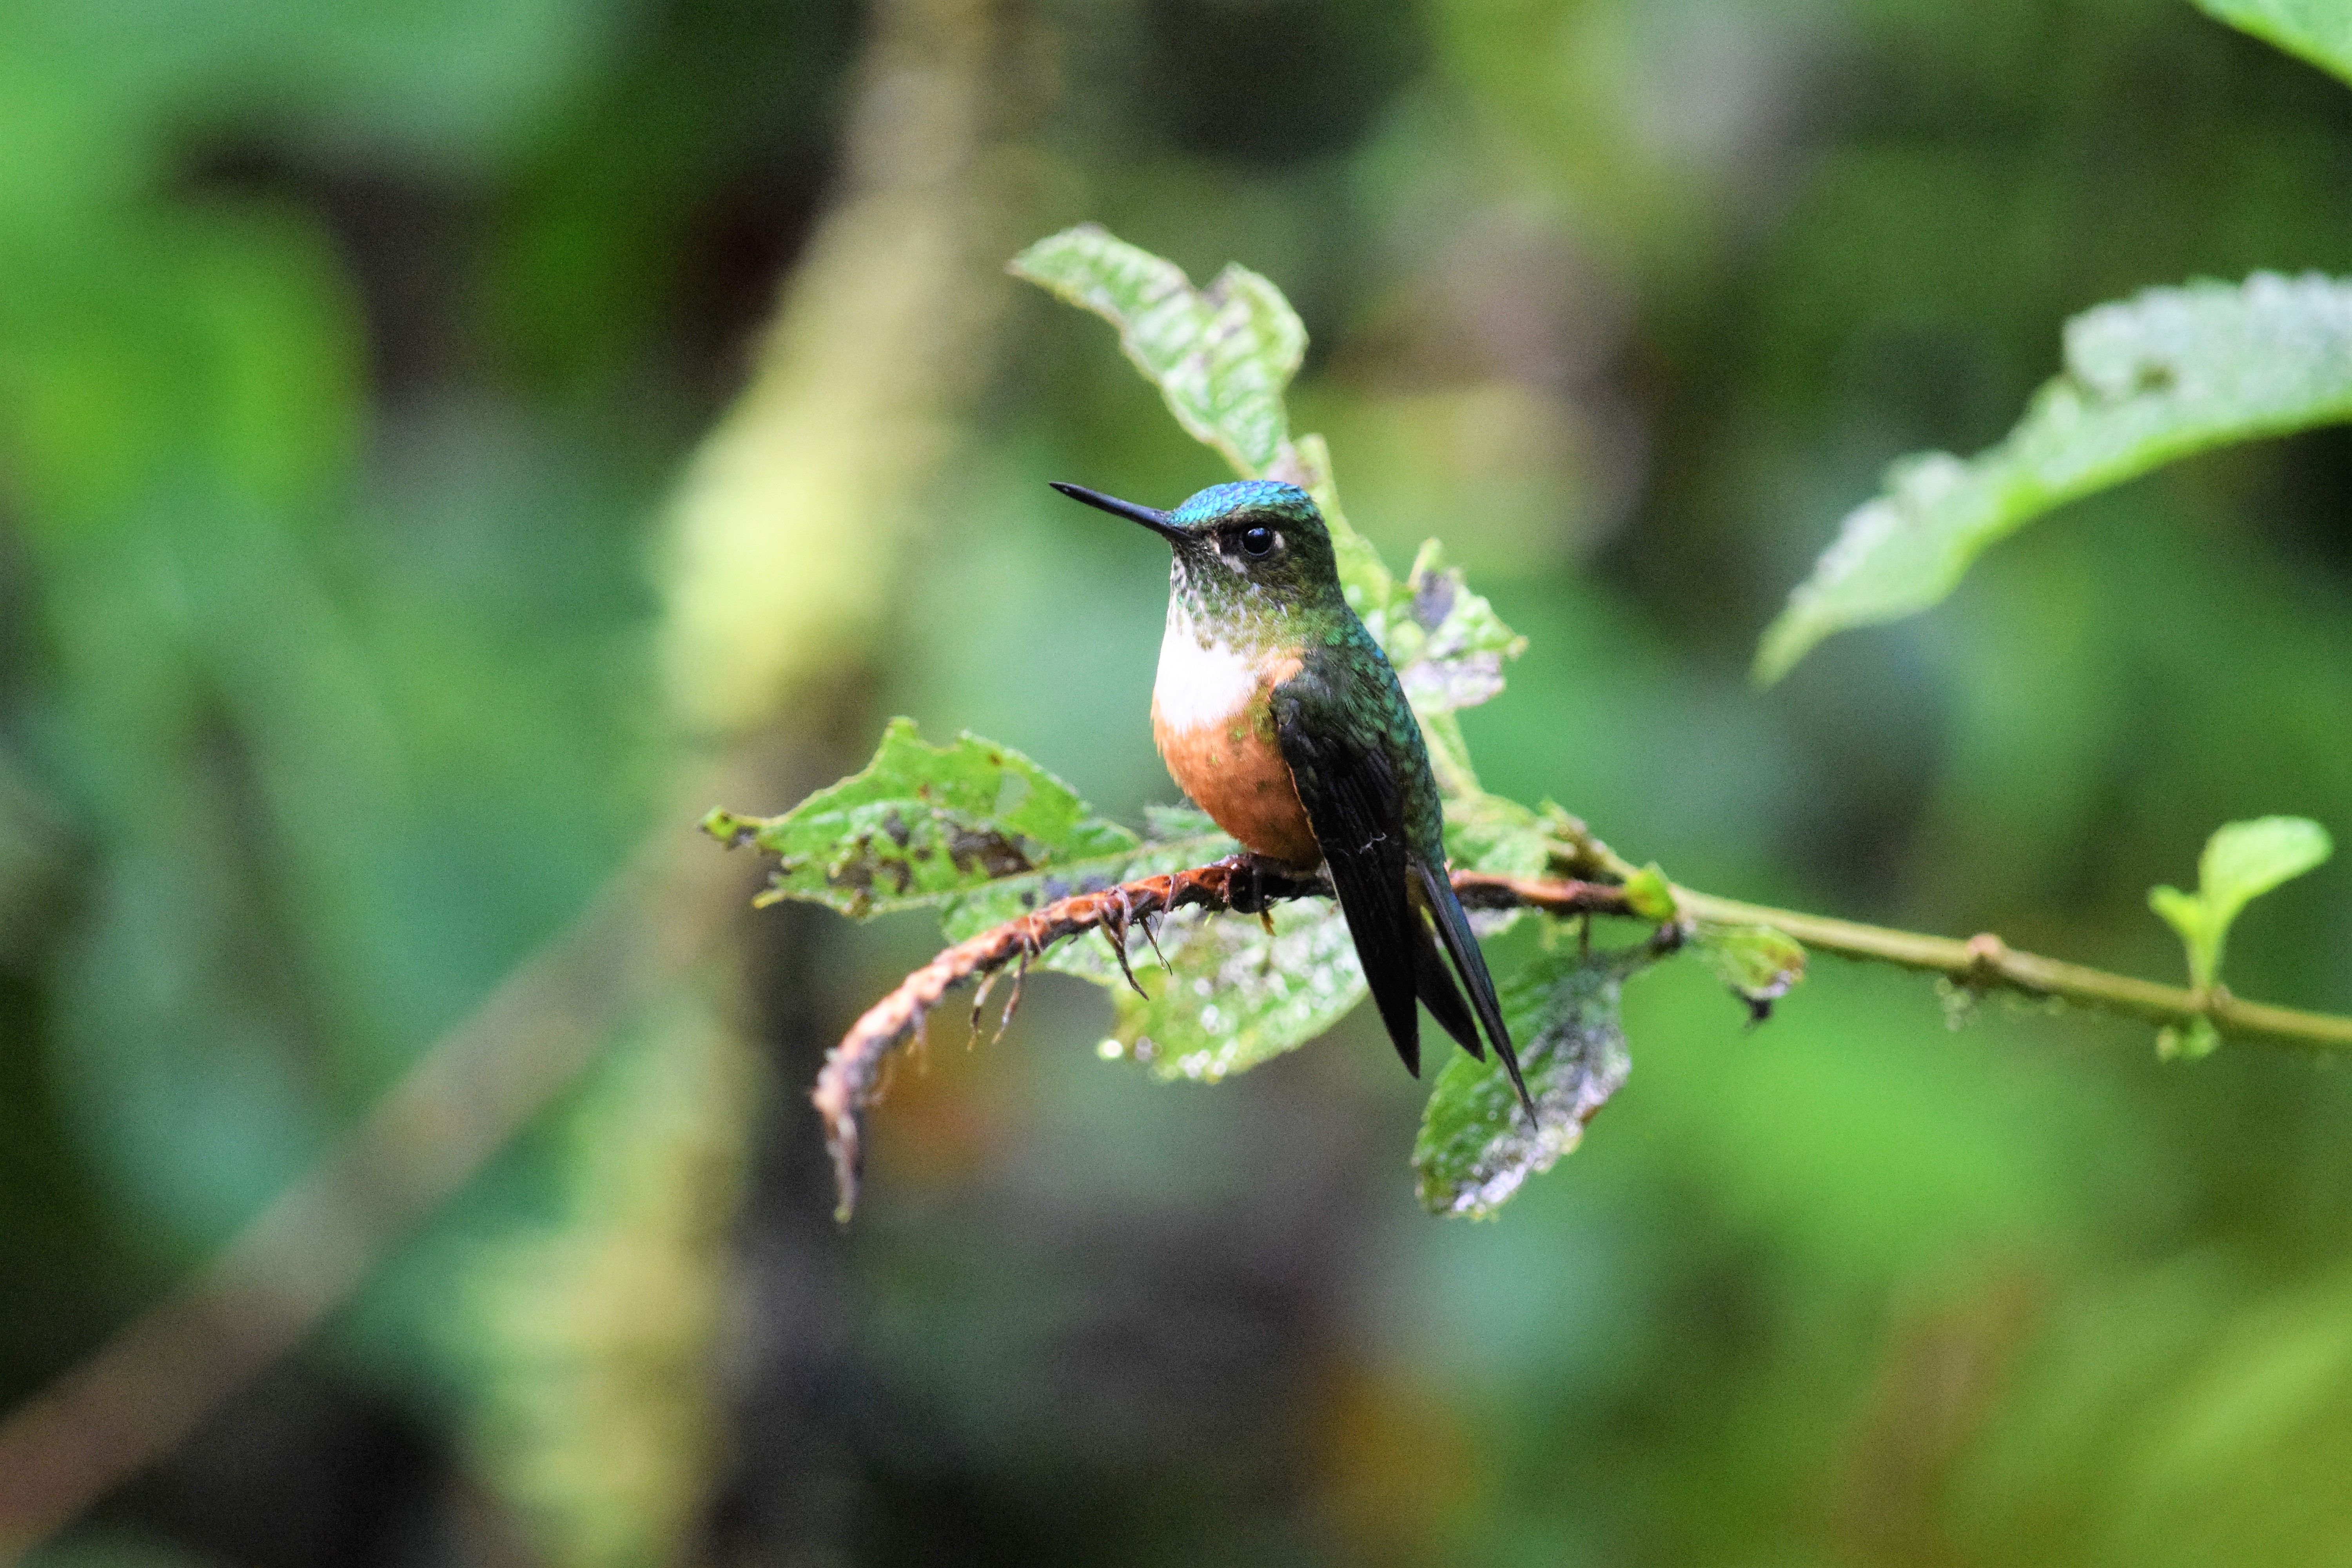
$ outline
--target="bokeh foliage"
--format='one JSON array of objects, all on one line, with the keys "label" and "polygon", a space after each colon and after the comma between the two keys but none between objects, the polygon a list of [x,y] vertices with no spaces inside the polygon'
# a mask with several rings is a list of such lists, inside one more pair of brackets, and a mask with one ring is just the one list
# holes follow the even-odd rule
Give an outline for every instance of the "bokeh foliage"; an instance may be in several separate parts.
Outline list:
[{"label": "bokeh foliage", "polygon": [[[520,1516],[572,1561],[659,1552],[658,1499],[577,1432],[614,1390],[692,1384],[614,1312],[550,1352],[548,1303],[631,1302],[639,1261],[701,1259],[702,1284],[671,1297],[727,1327],[726,1429],[675,1441],[717,1556],[908,1560],[2307,1563],[2338,1549],[2351,1430],[2339,1076],[2257,1050],[2158,1068],[2136,1030],[1980,1007],[1951,1033],[1919,983],[1822,963],[1756,1032],[1696,964],[1627,990],[1641,1066],[1579,1151],[1486,1226],[1425,1220],[1400,1152],[1416,1105],[1384,1046],[1359,1032],[1199,1095],[1097,1062],[1100,994],[1037,977],[1016,1032],[970,1056],[944,1038],[895,1086],[860,1230],[833,1239],[812,1122],[785,1093],[729,1245],[698,1244],[732,1181],[705,1113],[742,1082],[691,1051],[710,1020],[666,1015],[524,1143],[308,1358],[60,1549],[84,1561],[455,1560]],[[1160,501],[1223,477],[1084,320],[994,271],[1021,242],[1090,216],[1203,279],[1234,258],[1283,284],[1310,329],[1293,411],[1330,443],[1356,527],[1396,562],[1434,533],[1528,647],[1502,697],[1461,717],[1487,788],[1564,805],[1696,884],[2167,973],[2180,958],[2146,889],[2186,879],[2211,825],[2281,813],[2352,822],[2352,580],[2340,431],[2202,456],[2094,498],[1987,552],[1933,615],[1828,641],[1767,696],[1746,681],[1758,631],[1891,459],[1997,443],[2053,367],[2066,319],[2158,283],[2352,272],[2352,114],[2337,80],[2171,0],[1838,0],[1770,8],[1593,0],[1047,4],[1004,9],[973,278],[1014,329],[920,431],[942,465],[912,521],[827,534],[897,617],[815,725],[855,736],[761,810],[855,767],[887,713],[1002,738],[1122,822],[1169,795],[1141,721],[1163,585],[1151,551],[1044,490],[1057,477]],[[663,494],[747,366],[774,279],[803,252],[858,95],[862,16],[835,5],[133,5],[23,0],[0,16],[0,1360],[12,1394],[34,1388],[226,1234],[536,941],[564,923],[648,820],[677,752],[653,647],[691,647],[646,586]],[[786,1083],[909,958],[887,931],[836,936],[769,914],[753,995]],[[2342,859],[2252,904],[2230,940],[2232,986],[2309,1007],[2352,1006]]]},{"label": "bokeh foliage", "polygon": [[1891,620],[1929,606],[1949,593],[1981,550],[2056,506],[2201,449],[2352,419],[2352,287],[2316,275],[2293,279],[2258,273],[2239,289],[2211,283],[2149,291],[2127,302],[2103,305],[2067,322],[2065,374],[2038,391],[2028,416],[1996,447],[1966,464],[1944,452],[1907,457],[1889,476],[1889,494],[1849,514],[1835,542],[1765,634],[1757,662],[1760,679],[1778,679],[1820,639],[1838,629]]}]

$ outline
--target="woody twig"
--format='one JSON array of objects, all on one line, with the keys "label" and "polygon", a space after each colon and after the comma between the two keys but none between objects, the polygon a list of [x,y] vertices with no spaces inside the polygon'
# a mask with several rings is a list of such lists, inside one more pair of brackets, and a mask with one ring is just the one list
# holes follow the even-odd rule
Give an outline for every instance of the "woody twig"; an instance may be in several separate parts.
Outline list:
[{"label": "woody twig", "polygon": [[[1331,894],[1322,879],[1298,876],[1242,855],[1202,866],[1156,875],[1056,900],[947,948],[866,1012],[829,1053],[811,1097],[824,1122],[840,1195],[835,1216],[845,1221],[854,1209],[863,1162],[861,1112],[878,1099],[882,1067],[891,1048],[921,1028],[927,1016],[954,986],[978,979],[982,985],[972,1010],[976,1028],[992,979],[1009,965],[1015,971],[1015,989],[999,1023],[999,1033],[1019,1003],[1019,985],[1030,963],[1057,941],[1102,929],[1129,984],[1143,993],[1129,966],[1129,933],[1139,928],[1156,949],[1152,921],[1185,906],[1256,913],[1272,901]],[[1457,894],[1471,908],[1532,907],[1557,914],[1627,912],[1623,889],[1604,884],[1457,872],[1452,878]]]}]

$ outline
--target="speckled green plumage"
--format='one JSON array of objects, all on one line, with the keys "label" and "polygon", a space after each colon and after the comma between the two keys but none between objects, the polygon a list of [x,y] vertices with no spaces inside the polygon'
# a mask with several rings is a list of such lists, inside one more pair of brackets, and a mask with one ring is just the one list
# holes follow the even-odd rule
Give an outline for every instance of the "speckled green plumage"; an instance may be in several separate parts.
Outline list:
[{"label": "speckled green plumage", "polygon": [[[1301,672],[1274,689],[1277,717],[1287,705],[1299,715],[1300,721],[1316,728],[1339,728],[1381,749],[1390,758],[1402,803],[1409,847],[1412,852],[1443,867],[1443,803],[1433,778],[1421,731],[1391,665],[1362,623],[1341,599],[1338,605],[1339,623],[1301,650]],[[1310,786],[1301,780],[1302,795]]]}]

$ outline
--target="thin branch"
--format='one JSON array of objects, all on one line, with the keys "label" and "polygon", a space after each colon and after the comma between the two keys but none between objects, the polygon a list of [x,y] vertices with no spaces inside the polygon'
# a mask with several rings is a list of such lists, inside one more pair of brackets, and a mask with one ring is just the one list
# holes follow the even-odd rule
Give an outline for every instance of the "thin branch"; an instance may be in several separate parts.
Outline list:
[{"label": "thin branch", "polygon": [[[1141,994],[1127,957],[1127,931],[1139,926],[1155,944],[1149,921],[1186,906],[1257,913],[1270,901],[1331,894],[1328,881],[1286,874],[1244,855],[1206,865],[1154,876],[1056,900],[947,948],[866,1011],[828,1055],[811,1098],[825,1124],[840,1195],[835,1216],[845,1221],[854,1210],[864,1158],[860,1112],[878,1098],[881,1068],[890,1048],[921,1026],[924,1017],[955,986],[977,979],[982,984],[1016,960],[1024,967],[1055,942],[1098,928],[1108,939],[1127,981]],[[1475,908],[1530,907],[1559,914],[1628,912],[1622,889],[1599,883],[1509,877],[1462,870],[1451,879],[1465,904]]]},{"label": "thin branch", "polygon": [[1466,907],[1493,909],[1530,908],[1560,916],[1597,913],[1632,917],[1624,888],[1613,884],[1580,880],[1517,877],[1472,871],[1454,871],[1450,879],[1457,895]]},{"label": "thin branch", "polygon": [[1682,914],[1702,922],[1771,925],[1811,949],[1940,974],[1975,991],[2005,990],[2037,998],[2055,998],[2164,1026],[2187,1026],[2204,1018],[2226,1034],[2261,1037],[2324,1048],[2352,1048],[2352,1018],[2242,1001],[2220,985],[2202,992],[2117,974],[2011,948],[2000,937],[1988,932],[1962,940],[1916,933],[1729,900],[1676,887],[1673,893]]},{"label": "thin branch", "polygon": [[[846,1221],[854,1209],[863,1160],[861,1112],[877,1099],[880,1070],[888,1052],[957,984],[989,977],[1016,960],[1024,968],[1055,942],[1092,930],[1104,930],[1131,985],[1125,944],[1129,928],[1185,906],[1255,912],[1272,900],[1330,895],[1328,882],[1280,874],[1238,855],[1206,866],[1154,876],[1058,900],[947,948],[868,1010],[829,1054],[811,1098],[825,1122],[840,1195],[835,1217]],[[2240,1001],[2220,986],[2200,994],[2015,950],[1990,932],[1962,942],[1723,899],[1675,886],[1672,893],[1681,920],[1668,921],[1660,933],[1679,938],[1685,923],[1772,926],[1813,950],[1937,973],[1976,991],[2006,990],[2038,998],[2058,998],[2158,1024],[2179,1026],[2208,1018],[2221,1030],[2328,1047],[2352,1047],[2352,1019]],[[1532,908],[1558,916],[1603,914],[1638,919],[1622,887],[1602,882],[1455,871],[1452,884],[1466,906],[1484,909]]]},{"label": "thin branch", "polygon": [[[2105,972],[2012,948],[1992,932],[1961,941],[1735,900],[1677,886],[1671,894],[1683,919],[1708,923],[1768,925],[1780,931],[1811,949],[1941,975],[1976,992],[2003,990],[2039,999],[2054,998],[2165,1026],[2182,1026],[2205,1019],[2223,1033],[2263,1037],[2318,1048],[2352,1049],[2352,1018],[2240,1000],[2220,984],[2202,992]],[[1580,820],[1570,819],[1570,834],[1554,844],[1553,864],[1559,870],[1625,879],[1637,868],[1601,843]]]},{"label": "thin branch", "polygon": [[1129,927],[1184,907],[1255,910],[1266,901],[1329,893],[1328,883],[1286,876],[1240,855],[1201,867],[1157,875],[1055,901],[947,948],[866,1012],[828,1055],[811,1098],[824,1121],[840,1194],[835,1216],[845,1222],[854,1211],[863,1158],[859,1112],[875,1100],[880,1068],[890,1047],[914,1030],[950,988],[978,977],[985,978],[1017,960],[1024,964],[1057,941],[1101,927],[1121,951]]}]

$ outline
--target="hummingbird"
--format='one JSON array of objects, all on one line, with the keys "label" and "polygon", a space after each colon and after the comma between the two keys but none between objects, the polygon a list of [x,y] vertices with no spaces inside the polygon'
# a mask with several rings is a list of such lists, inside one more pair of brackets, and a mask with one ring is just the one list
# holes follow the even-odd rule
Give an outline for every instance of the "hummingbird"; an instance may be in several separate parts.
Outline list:
[{"label": "hummingbird", "polygon": [[1252,855],[1308,877],[1327,867],[1383,1025],[1409,1072],[1420,1075],[1418,999],[1452,1037],[1482,1061],[1481,1024],[1532,1121],[1536,1114],[1482,953],[1450,881],[1443,840],[1443,808],[1419,726],[1387,657],[1344,597],[1327,525],[1311,497],[1293,484],[1259,479],[1213,485],[1165,512],[1062,481],[1060,493],[1154,531],[1173,547],[1171,592],[1151,706],[1154,740],[1173,780]]}]

